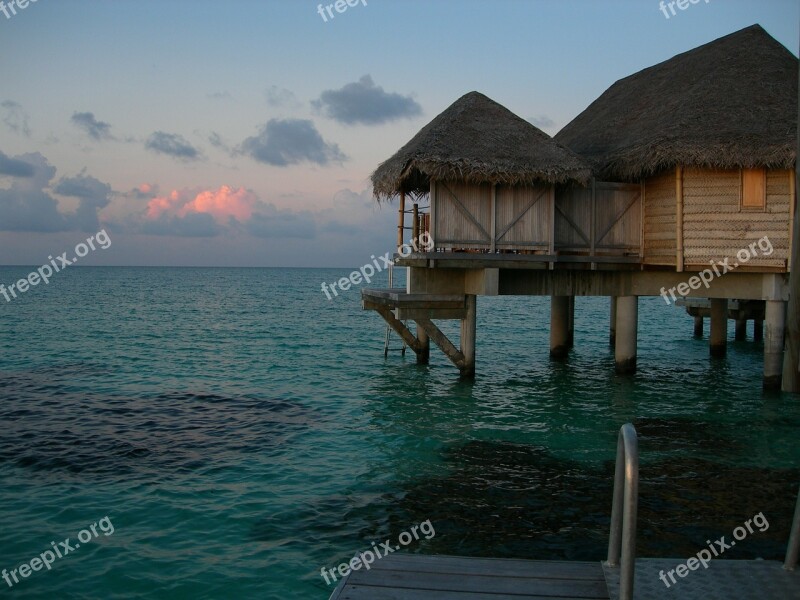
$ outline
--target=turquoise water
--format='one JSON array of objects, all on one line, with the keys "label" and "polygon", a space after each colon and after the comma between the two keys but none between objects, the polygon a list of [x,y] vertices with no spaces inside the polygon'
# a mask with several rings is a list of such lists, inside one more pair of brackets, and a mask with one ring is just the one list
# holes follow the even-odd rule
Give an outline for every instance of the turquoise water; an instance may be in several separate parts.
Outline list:
[{"label": "turquoise water", "polygon": [[[639,554],[687,557],[761,511],[771,526],[739,543],[729,558],[781,558],[800,477],[800,401],[761,391],[761,343],[731,341],[727,359],[710,361],[706,341],[693,339],[691,318],[657,298],[640,301],[639,373],[633,378],[616,378],[607,337],[607,299],[577,299],[575,348],[566,364],[548,360],[548,298],[478,298],[478,375],[474,382],[460,381],[455,370],[435,348],[428,367],[417,367],[412,355],[383,357],[383,321],[374,313],[361,311],[357,289],[328,302],[319,285],[348,274],[345,270],[252,269],[72,268],[10,303],[0,302],[0,570],[15,568],[106,517],[114,527],[10,588],[0,579],[0,594],[10,598],[326,599],[331,592],[319,572],[429,519],[436,536],[411,542],[405,552],[600,560],[605,553],[616,432],[622,423],[633,420],[639,432],[642,465]],[[0,282],[8,284],[26,275],[29,268],[0,267]]]}]

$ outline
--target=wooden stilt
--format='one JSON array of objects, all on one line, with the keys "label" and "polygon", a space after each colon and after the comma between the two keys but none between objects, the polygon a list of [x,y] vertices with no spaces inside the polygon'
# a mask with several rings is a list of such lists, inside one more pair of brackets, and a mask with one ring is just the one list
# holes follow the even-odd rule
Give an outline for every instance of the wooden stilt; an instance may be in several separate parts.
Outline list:
[{"label": "wooden stilt", "polygon": [[702,316],[694,316],[694,331],[693,333],[694,337],[701,338],[703,337],[704,329],[704,320]]},{"label": "wooden stilt", "polygon": [[735,341],[745,341],[747,338],[746,329],[747,331],[747,319],[739,316],[736,320],[735,331]]},{"label": "wooden stilt", "polygon": [[568,355],[569,347],[569,307],[570,305],[568,296],[551,296],[550,342],[550,357],[554,359],[563,359]]},{"label": "wooden stilt", "polygon": [[430,340],[428,335],[424,329],[417,323],[416,333],[422,349],[416,353],[417,360],[417,364],[428,364],[430,356]]},{"label": "wooden stilt", "polygon": [[764,323],[763,319],[754,319],[754,341],[763,341],[764,337]]},{"label": "wooden stilt", "polygon": [[615,359],[615,369],[618,374],[632,374],[636,372],[637,366],[638,320],[638,296],[619,296],[617,300]]},{"label": "wooden stilt", "polygon": [[465,364],[461,369],[461,375],[467,377],[474,376],[475,372],[476,345],[477,299],[477,295],[470,294],[465,297],[466,316],[461,322],[461,351],[464,357]]},{"label": "wooden stilt", "polygon": [[575,297],[570,295],[569,299],[568,314],[568,333],[567,344],[568,348],[574,348],[574,328],[575,306]]},{"label": "wooden stilt", "polygon": [[786,303],[779,301],[766,301],[765,317],[764,364],[764,371],[763,386],[765,390],[781,390],[785,333]]},{"label": "wooden stilt", "polygon": [[617,299],[614,295],[610,299],[610,314],[609,337],[609,342],[612,347],[615,347],[616,341],[616,321]]},{"label": "wooden stilt", "polygon": [[728,299],[711,299],[710,304],[710,332],[709,349],[711,357],[720,358],[726,356],[727,345]]}]

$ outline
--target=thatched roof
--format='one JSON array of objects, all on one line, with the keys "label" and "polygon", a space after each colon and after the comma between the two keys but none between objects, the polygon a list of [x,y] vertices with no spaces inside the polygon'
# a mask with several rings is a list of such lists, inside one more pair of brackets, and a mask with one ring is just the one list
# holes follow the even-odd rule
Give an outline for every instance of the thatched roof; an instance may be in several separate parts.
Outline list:
[{"label": "thatched roof", "polygon": [[758,25],[753,25],[618,81],[553,138],[589,160],[602,178],[633,180],[679,165],[718,168],[792,168],[796,157],[798,90],[798,59]]},{"label": "thatched roof", "polygon": [[467,181],[472,183],[527,184],[538,182],[560,183],[570,181],[585,182],[590,176],[590,170],[585,162],[569,150],[554,142],[550,136],[479,92],[470,92],[459,99],[422,129],[393,156],[381,164],[372,175],[374,194],[378,199],[389,198],[402,191],[417,197],[429,191],[430,178]]}]

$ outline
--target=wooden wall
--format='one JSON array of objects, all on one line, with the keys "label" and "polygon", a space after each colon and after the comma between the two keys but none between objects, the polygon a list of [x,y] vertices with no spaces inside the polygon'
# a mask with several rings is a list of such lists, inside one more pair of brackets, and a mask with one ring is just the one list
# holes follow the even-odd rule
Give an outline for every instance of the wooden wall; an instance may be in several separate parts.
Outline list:
[{"label": "wooden wall", "polygon": [[714,170],[694,168],[685,168],[683,176],[684,208],[684,262],[687,270],[694,268],[706,268],[711,260],[718,261],[730,257],[733,264],[737,253],[766,235],[773,248],[771,255],[765,257],[760,249],[757,256],[747,261],[747,268],[764,267],[784,269],[789,255],[790,206],[790,178],[793,172],[784,170],[771,170],[767,172],[767,194],[765,210],[744,210],[740,209],[741,187],[741,175],[739,170]]},{"label": "wooden wall", "polygon": [[550,246],[552,213],[551,200],[552,186],[502,186],[498,185],[496,189],[496,249],[506,249],[537,250],[544,253],[549,252]]},{"label": "wooden wall", "polygon": [[558,189],[556,194],[555,247],[560,253],[585,254],[606,255],[639,255],[641,246],[641,201],[642,189],[640,185],[603,182],[596,182],[593,187],[570,186]]},{"label": "wooden wall", "polygon": [[549,252],[551,234],[552,186],[497,186],[493,189],[492,184],[470,184],[453,181],[437,181],[432,183],[431,233],[436,247],[446,249],[468,249],[492,251],[507,250]]},{"label": "wooden wall", "polygon": [[643,247],[644,263],[652,265],[676,265],[676,215],[677,211],[676,198],[676,182],[675,169],[645,180],[644,216],[643,223]]}]

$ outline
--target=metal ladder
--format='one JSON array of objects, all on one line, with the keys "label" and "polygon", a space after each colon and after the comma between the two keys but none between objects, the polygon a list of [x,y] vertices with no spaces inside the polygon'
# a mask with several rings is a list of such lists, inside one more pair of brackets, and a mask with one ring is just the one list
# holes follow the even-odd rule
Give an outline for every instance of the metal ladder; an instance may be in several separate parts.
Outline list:
[{"label": "metal ladder", "polygon": [[[393,330],[388,324],[386,327],[384,351],[384,355],[386,358],[391,350],[400,351],[402,356],[405,356],[407,344],[401,338],[402,347],[396,347],[392,348],[390,343]],[[389,289],[393,287],[393,265],[389,265],[388,272],[388,281]]]},{"label": "metal ladder", "polygon": [[633,425],[628,423],[621,427],[618,438],[611,521],[607,562],[607,567],[620,567],[619,588],[619,600],[633,600],[634,578],[636,551],[636,537],[638,498],[639,467],[637,434]]}]

